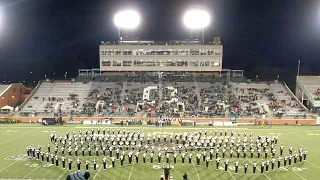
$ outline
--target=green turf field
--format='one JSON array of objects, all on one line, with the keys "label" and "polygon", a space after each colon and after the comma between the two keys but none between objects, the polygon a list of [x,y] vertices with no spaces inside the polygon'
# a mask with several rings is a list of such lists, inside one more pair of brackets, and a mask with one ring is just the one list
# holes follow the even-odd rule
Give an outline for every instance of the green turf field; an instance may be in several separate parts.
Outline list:
[{"label": "green turf field", "polygon": [[[215,161],[211,161],[208,169],[203,161],[198,168],[195,164],[195,158],[193,158],[194,164],[182,164],[179,154],[177,164],[172,164],[174,167],[171,172],[175,179],[182,179],[183,172],[187,172],[189,180],[210,180],[217,179],[226,180],[243,179],[288,180],[316,180],[320,179],[320,131],[319,127],[274,126],[262,128],[253,126],[237,128],[226,128],[230,131],[233,129],[237,132],[248,132],[253,131],[254,135],[279,135],[278,144],[282,143],[285,147],[285,152],[287,155],[289,146],[291,143],[296,151],[301,145],[307,148],[308,152],[307,161],[292,165],[286,168],[276,169],[275,171],[262,174],[259,172],[255,174],[252,173],[252,167],[250,163],[255,160],[248,157],[246,159],[240,158],[240,168],[238,174],[234,174],[234,163],[236,159],[231,159],[228,173],[223,170],[215,171]],[[78,125],[66,125],[61,127],[55,126],[44,127],[39,125],[17,124],[13,125],[0,125],[0,179],[53,179],[51,180],[65,179],[71,172],[37,160],[19,160],[19,155],[25,155],[27,146],[31,144],[36,148],[39,143],[46,151],[51,131],[61,132],[61,133],[90,129],[98,126]],[[120,167],[119,159],[116,162],[116,168],[109,168],[105,171],[99,166],[96,171],[90,168],[91,179],[122,180],[155,180],[159,179],[162,170],[150,164],[147,155],[147,163],[143,164],[141,156],[139,164],[132,163],[131,167],[125,160],[125,167]],[[140,127],[122,127],[131,130],[149,132],[157,132],[161,131],[172,132],[185,132],[196,131],[203,127],[196,128],[190,127],[179,127],[159,128],[142,126]],[[246,161],[249,165],[248,173],[245,175],[243,171],[243,165]],[[82,162],[82,168],[84,171],[84,161],[89,157],[83,157],[79,156]],[[75,157],[73,157],[73,172],[76,171]],[[101,165],[101,155],[97,162]],[[279,154],[279,145],[275,147]],[[257,160],[258,165],[261,159]],[[92,161],[90,161],[90,166],[92,165]],[[114,126],[109,128],[116,128]]]}]

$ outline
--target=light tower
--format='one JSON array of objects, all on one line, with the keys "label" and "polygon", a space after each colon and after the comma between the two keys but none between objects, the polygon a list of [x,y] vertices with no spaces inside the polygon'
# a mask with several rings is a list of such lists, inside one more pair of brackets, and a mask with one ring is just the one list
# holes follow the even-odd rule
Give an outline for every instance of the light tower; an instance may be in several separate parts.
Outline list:
[{"label": "light tower", "polygon": [[183,21],[186,27],[190,29],[190,41],[191,39],[191,35],[192,31],[196,31],[197,35],[199,31],[202,31],[202,40],[204,43],[204,29],[209,25],[211,20],[210,16],[208,12],[204,10],[194,9],[195,10],[190,10],[185,13],[183,19]]},{"label": "light tower", "polygon": [[122,41],[123,37],[122,38],[121,32],[122,30],[131,31],[134,35],[134,31],[140,24],[140,17],[139,13],[133,10],[125,10],[117,13],[115,15],[113,21],[114,19],[114,24],[118,27],[119,41]]}]

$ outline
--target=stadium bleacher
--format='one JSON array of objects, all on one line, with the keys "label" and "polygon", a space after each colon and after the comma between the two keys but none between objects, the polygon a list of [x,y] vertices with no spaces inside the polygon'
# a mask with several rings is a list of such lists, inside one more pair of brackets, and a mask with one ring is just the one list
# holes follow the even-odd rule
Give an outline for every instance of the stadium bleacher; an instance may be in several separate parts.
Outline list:
[{"label": "stadium bleacher", "polygon": [[[60,108],[63,116],[101,116],[106,117],[110,116],[129,117],[206,117],[226,117],[232,115],[236,115],[240,117],[260,117],[264,116],[269,117],[303,117],[306,113],[303,108],[281,83],[246,83],[219,81],[206,77],[175,76],[159,78],[155,77],[138,76],[136,77],[96,77],[91,82],[61,83],[42,83],[39,88],[21,110],[20,115],[27,116],[30,114],[37,115],[46,115],[51,116],[55,113],[58,113]],[[147,91],[148,98],[144,97]]]}]

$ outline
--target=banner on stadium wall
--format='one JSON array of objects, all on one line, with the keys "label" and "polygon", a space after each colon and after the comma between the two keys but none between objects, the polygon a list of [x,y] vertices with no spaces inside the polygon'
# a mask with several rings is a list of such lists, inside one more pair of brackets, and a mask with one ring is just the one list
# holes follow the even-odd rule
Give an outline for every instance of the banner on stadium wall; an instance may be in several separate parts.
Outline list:
[{"label": "banner on stadium wall", "polygon": [[317,125],[320,125],[320,117],[317,117],[316,122]]},{"label": "banner on stadium wall", "polygon": [[230,121],[236,121],[237,117],[238,116],[231,115],[230,117]]}]

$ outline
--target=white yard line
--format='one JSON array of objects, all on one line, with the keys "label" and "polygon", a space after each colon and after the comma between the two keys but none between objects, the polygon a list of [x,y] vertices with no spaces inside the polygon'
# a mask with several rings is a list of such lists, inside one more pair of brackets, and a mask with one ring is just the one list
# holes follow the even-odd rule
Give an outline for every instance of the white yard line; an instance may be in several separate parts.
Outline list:
[{"label": "white yard line", "polygon": [[234,180],[237,180],[235,178],[229,170],[227,170],[230,175],[231,175]]},{"label": "white yard line", "polygon": [[67,168],[59,177],[57,180],[59,180],[68,170]]},{"label": "white yard line", "polygon": [[305,161],[307,162],[319,169],[320,169],[320,167],[314,164],[307,160]]},{"label": "white yard line", "polygon": [[193,162],[192,160],[192,164],[196,172],[198,179],[200,180],[200,176],[199,175]]},{"label": "white yard line", "polygon": [[288,130],[284,130],[286,131],[297,136],[302,138],[308,141],[311,141],[309,139],[305,137],[298,134],[292,132]]},{"label": "white yard line", "polygon": [[6,141],[0,143],[1,146],[3,144],[9,142],[20,137],[30,133],[34,131],[40,129],[38,128],[35,129],[31,131],[29,131],[25,133],[10,139]]},{"label": "white yard line", "polygon": [[36,170],[42,166],[45,162],[43,163],[38,165],[38,167],[33,169],[32,171],[22,178],[24,179],[31,174]]},{"label": "white yard line", "polygon": [[300,177],[301,178],[305,180],[307,180],[299,174],[294,171],[290,168],[287,168],[290,170]]},{"label": "white yard line", "polygon": [[[262,174],[270,180],[272,179],[264,173]],[[253,165],[252,161],[250,159],[246,159],[252,164]],[[260,167],[259,169],[258,166],[255,168],[259,171],[261,171]],[[258,171],[258,173],[259,173],[259,172]]]},{"label": "white yard line", "polygon": [[2,169],[0,171],[1,172],[6,169],[18,162],[20,160],[18,160],[14,162]]},{"label": "white yard line", "polygon": [[102,164],[93,178],[93,180],[94,180],[101,169],[103,165]]},{"label": "white yard line", "polygon": [[129,175],[128,180],[130,180],[130,178],[131,176],[134,163],[132,162],[131,170],[130,171]]}]

